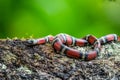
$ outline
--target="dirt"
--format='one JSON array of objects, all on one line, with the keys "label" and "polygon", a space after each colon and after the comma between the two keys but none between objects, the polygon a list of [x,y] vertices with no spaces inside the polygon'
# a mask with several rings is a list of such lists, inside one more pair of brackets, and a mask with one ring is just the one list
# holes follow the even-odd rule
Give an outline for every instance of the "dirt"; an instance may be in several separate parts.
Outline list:
[{"label": "dirt", "polygon": [[[55,52],[51,45],[52,44],[47,44],[30,46],[26,41],[27,40],[15,39],[7,39],[5,40],[0,40],[0,80],[120,80],[120,58],[119,60],[120,54],[120,50],[119,43],[112,43],[105,45],[102,47],[102,51],[100,57],[96,58],[95,60],[89,61],[82,61],[84,60],[70,58],[66,56],[63,54],[59,54]],[[107,53],[107,57],[106,55]]]}]

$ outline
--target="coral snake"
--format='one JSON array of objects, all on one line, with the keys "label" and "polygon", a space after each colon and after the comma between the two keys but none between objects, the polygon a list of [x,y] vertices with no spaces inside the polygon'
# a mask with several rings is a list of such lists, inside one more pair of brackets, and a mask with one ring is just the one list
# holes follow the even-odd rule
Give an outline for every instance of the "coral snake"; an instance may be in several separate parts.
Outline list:
[{"label": "coral snake", "polygon": [[[38,39],[32,39],[28,40],[28,43],[32,44],[36,45],[34,44],[39,44],[52,43],[52,45],[55,51],[58,51],[59,53],[63,53],[70,57],[75,58],[83,59],[83,60],[87,61],[95,59],[99,54],[101,50],[101,45],[102,45],[109,42],[114,41],[120,41],[120,37],[115,34],[110,34],[102,37],[98,39],[94,36],[92,35],[88,35],[83,38],[79,39],[74,37],[67,34],[65,34],[61,33],[54,37],[55,36],[50,36],[50,35],[46,37]],[[76,46],[80,46],[80,47],[84,46],[91,45],[93,46],[93,50],[91,51],[86,52],[84,53],[78,50],[68,47],[69,45]]]}]

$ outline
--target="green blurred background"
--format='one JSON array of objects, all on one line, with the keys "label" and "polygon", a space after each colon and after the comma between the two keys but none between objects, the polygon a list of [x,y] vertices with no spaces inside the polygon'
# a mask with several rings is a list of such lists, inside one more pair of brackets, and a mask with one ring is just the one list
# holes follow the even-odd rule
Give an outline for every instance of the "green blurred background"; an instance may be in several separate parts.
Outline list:
[{"label": "green blurred background", "polygon": [[120,35],[119,26],[120,28],[120,0],[0,0],[0,38],[4,38],[9,37],[11,38],[16,37],[20,38],[24,37],[27,38],[31,36],[32,36],[35,38],[42,37],[51,34],[51,35],[55,35],[59,33],[66,33],[72,35],[76,37],[82,37],[88,34],[92,34],[97,36],[98,37],[111,33],[115,33]]}]

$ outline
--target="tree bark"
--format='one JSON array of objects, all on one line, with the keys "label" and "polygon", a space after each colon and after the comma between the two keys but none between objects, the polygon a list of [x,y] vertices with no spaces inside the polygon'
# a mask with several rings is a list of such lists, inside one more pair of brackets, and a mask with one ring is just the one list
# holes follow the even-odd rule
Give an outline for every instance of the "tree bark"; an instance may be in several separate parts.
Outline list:
[{"label": "tree bark", "polygon": [[[5,79],[12,80],[22,80],[20,79],[29,80],[36,80],[34,79],[42,80],[46,79],[47,80],[90,80],[104,80],[106,79],[111,80],[111,79],[115,80],[119,80],[120,78],[120,45],[118,42],[116,43],[113,42],[102,46],[102,48],[99,57],[94,60],[90,61],[82,61],[84,60],[70,58],[66,56],[63,54],[56,53],[52,47],[51,44],[35,45],[31,46],[25,41],[27,40],[15,39],[7,39],[3,40],[0,40],[0,80],[7,80]],[[92,49],[88,46],[86,47],[72,47],[74,48],[83,51],[83,52],[87,50]]]}]

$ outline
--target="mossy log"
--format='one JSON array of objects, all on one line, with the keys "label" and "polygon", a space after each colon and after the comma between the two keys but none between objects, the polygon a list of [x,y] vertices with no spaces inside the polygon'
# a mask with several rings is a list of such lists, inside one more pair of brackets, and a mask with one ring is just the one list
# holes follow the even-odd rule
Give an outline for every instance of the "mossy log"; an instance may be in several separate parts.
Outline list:
[{"label": "mossy log", "polygon": [[[90,61],[82,61],[84,60],[70,58],[66,56],[63,54],[56,53],[52,47],[51,44],[47,44],[30,46],[29,45],[26,41],[27,40],[15,39],[6,39],[4,40],[0,40],[0,80],[120,80],[120,46],[119,42],[116,43],[112,42],[108,44],[102,46],[101,52],[99,56],[99,57],[94,60]],[[85,47],[80,47],[76,46],[78,47],[72,47],[74,48],[83,51],[87,51],[91,49],[89,46]]]}]

